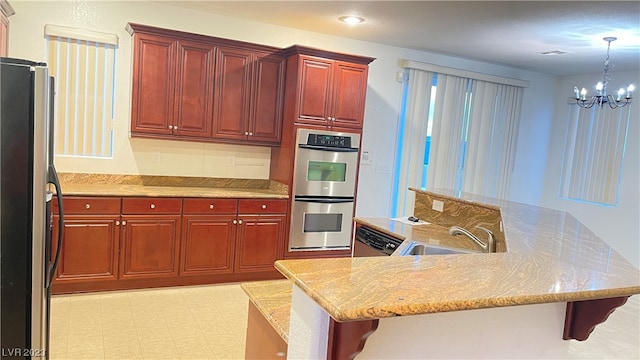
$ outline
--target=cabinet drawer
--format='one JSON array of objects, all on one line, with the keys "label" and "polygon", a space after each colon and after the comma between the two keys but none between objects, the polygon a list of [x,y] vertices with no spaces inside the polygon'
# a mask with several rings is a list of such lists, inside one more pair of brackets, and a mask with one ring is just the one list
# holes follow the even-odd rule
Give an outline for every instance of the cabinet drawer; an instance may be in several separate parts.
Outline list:
[{"label": "cabinet drawer", "polygon": [[[80,197],[63,197],[65,214],[119,214],[120,212],[121,199],[119,198]],[[57,201],[53,201],[53,212],[58,214],[59,210]]]},{"label": "cabinet drawer", "polygon": [[182,209],[182,198],[123,198],[122,205],[122,214],[180,214]]},{"label": "cabinet drawer", "polygon": [[287,213],[287,200],[259,199],[240,199],[238,206],[238,213],[245,214],[275,213]]},{"label": "cabinet drawer", "polygon": [[237,211],[237,199],[227,199],[185,198],[184,203],[183,212],[186,214],[235,214]]}]

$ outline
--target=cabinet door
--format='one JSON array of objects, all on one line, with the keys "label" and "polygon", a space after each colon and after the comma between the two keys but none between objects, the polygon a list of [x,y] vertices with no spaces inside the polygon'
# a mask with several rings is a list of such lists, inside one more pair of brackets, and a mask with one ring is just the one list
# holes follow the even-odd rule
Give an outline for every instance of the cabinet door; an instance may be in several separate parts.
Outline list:
[{"label": "cabinet door", "polygon": [[140,215],[128,215],[122,217],[123,232],[121,236],[120,277],[125,278],[175,276],[178,271],[178,257],[179,249],[178,242],[180,226],[180,215],[156,215],[152,216]]},{"label": "cabinet door", "polygon": [[215,78],[216,83],[214,107],[214,122],[213,137],[220,139],[247,139],[248,131],[251,72],[250,60],[252,53],[246,50],[219,47],[217,56]]},{"label": "cabinet door", "polygon": [[233,273],[233,258],[236,233],[237,226],[233,223],[236,219],[235,215],[185,215],[183,218],[182,231],[180,275],[193,275],[224,274]]},{"label": "cabinet door", "polygon": [[336,62],[334,69],[334,79],[332,89],[331,111],[330,112],[333,119],[332,125],[358,128],[362,128],[363,124],[368,70],[368,66],[341,62]]},{"label": "cabinet door", "polygon": [[132,110],[131,129],[132,133],[165,134],[172,134],[174,106],[175,58],[176,41],[159,36],[144,34],[136,34],[135,38],[133,68],[132,95]]},{"label": "cabinet door", "polygon": [[[55,282],[79,280],[83,281],[106,280],[114,280],[117,276],[119,225],[120,215],[65,215],[63,234],[63,242]],[[55,243],[52,247],[55,251],[57,247],[58,231],[58,222],[59,216],[55,215],[53,221],[53,238]]]},{"label": "cabinet door", "polygon": [[332,78],[331,74],[334,61],[311,57],[304,56],[300,56],[299,61],[300,70],[299,68],[298,99],[296,109],[297,123],[326,125],[329,117],[330,105],[331,98],[329,94]]},{"label": "cabinet door", "polygon": [[174,134],[207,138],[211,136],[213,96],[213,78],[215,55],[215,47],[202,43],[180,40],[178,44],[178,60],[175,101],[175,109]]},{"label": "cabinet door", "polygon": [[272,142],[276,143],[280,142],[282,128],[282,105],[284,90],[284,67],[285,61],[283,57],[265,53],[256,53],[254,68],[253,91],[249,127],[249,140],[265,142]]},{"label": "cabinet door", "polygon": [[238,215],[238,231],[236,245],[235,272],[256,272],[268,270],[274,270],[274,262],[280,258],[280,251],[284,236],[285,215]]}]

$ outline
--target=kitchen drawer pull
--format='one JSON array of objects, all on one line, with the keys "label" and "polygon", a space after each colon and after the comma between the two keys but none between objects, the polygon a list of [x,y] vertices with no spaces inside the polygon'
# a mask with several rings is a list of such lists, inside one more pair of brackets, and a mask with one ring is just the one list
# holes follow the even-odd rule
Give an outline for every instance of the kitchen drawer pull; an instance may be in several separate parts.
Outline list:
[{"label": "kitchen drawer pull", "polygon": [[242,220],[238,220],[238,224],[242,224],[244,222]]},{"label": "kitchen drawer pull", "polygon": [[212,204],[210,204],[209,207],[209,209],[214,209],[214,205]]},{"label": "kitchen drawer pull", "polygon": [[156,205],[152,203],[150,206],[151,209],[155,209],[156,207]]},{"label": "kitchen drawer pull", "polygon": [[233,222],[234,225],[237,224],[237,220],[234,219]]},{"label": "kitchen drawer pull", "polygon": [[120,221],[118,220],[117,219],[115,223],[117,226],[120,225]]},{"label": "kitchen drawer pull", "polygon": [[264,210],[266,210],[267,209],[267,205],[265,204],[264,204],[260,207]]},{"label": "kitchen drawer pull", "polygon": [[85,208],[88,209],[92,208],[91,207],[91,206],[88,202],[86,205],[85,203]]}]

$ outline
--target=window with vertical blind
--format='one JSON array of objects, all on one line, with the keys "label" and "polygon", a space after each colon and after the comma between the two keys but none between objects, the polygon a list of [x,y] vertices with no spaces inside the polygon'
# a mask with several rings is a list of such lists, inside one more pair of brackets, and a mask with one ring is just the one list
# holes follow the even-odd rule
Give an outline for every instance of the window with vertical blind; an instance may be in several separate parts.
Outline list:
[{"label": "window with vertical blind", "polygon": [[606,106],[602,108],[595,106],[590,109],[583,109],[574,104],[570,104],[569,118],[565,144],[560,195],[563,198],[608,206],[616,206],[618,199],[618,195],[630,115],[630,106],[612,110]]},{"label": "window with vertical blind", "polygon": [[115,59],[118,42],[118,35],[52,25],[45,26],[49,72],[55,79],[55,91],[56,95],[54,123],[55,141],[55,154],[60,155],[100,157],[111,157],[113,144],[112,125],[114,106],[115,72]]},{"label": "window with vertical blind", "polygon": [[514,162],[523,90],[529,83],[523,80],[506,78],[411,61],[404,63],[405,71],[403,97],[399,122],[393,194],[390,216],[400,216],[410,214],[413,210],[413,192],[408,191],[408,187],[452,190],[456,194],[463,192],[504,199],[508,198],[512,171]]}]

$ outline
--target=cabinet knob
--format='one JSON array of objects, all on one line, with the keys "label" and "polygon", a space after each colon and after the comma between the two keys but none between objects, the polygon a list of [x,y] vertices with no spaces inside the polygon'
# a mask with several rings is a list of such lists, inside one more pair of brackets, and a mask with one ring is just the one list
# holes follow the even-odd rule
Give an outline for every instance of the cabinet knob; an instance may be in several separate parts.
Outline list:
[{"label": "cabinet knob", "polygon": [[178,130],[178,126],[177,125],[173,127],[174,130]]},{"label": "cabinet knob", "polygon": [[236,223],[237,225],[237,220],[234,219],[232,223],[235,225]]},{"label": "cabinet knob", "polygon": [[123,220],[122,223],[122,225],[126,225],[126,221]]},{"label": "cabinet knob", "polygon": [[286,357],[286,353],[281,351],[280,351],[276,353],[276,356],[279,357]]},{"label": "cabinet knob", "polygon": [[238,220],[238,224],[242,224],[244,222],[242,220]]},{"label": "cabinet knob", "polygon": [[85,203],[85,208],[88,209],[92,208],[91,207],[91,206],[88,202],[86,205]]},{"label": "cabinet knob", "polygon": [[156,205],[152,203],[150,206],[151,209],[155,209],[156,207]]},{"label": "cabinet knob", "polygon": [[267,205],[265,204],[264,204],[260,207],[264,210],[267,209]]},{"label": "cabinet knob", "polygon": [[173,129],[173,125],[169,125],[169,129]]},{"label": "cabinet knob", "polygon": [[249,132],[249,136],[253,136],[253,133],[251,132]]},{"label": "cabinet knob", "polygon": [[214,209],[214,205],[212,204],[210,204],[209,207],[209,209]]},{"label": "cabinet knob", "polygon": [[248,136],[249,134],[250,133],[245,131],[244,135]]},{"label": "cabinet knob", "polygon": [[115,223],[117,226],[120,225],[120,221],[118,220],[117,219]]}]

